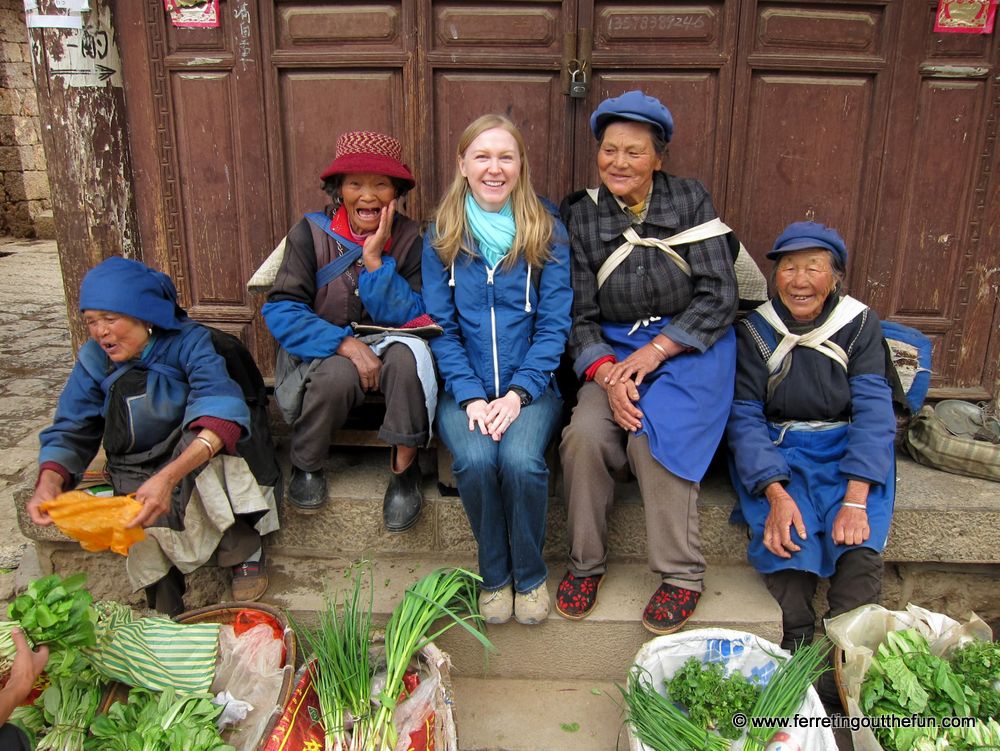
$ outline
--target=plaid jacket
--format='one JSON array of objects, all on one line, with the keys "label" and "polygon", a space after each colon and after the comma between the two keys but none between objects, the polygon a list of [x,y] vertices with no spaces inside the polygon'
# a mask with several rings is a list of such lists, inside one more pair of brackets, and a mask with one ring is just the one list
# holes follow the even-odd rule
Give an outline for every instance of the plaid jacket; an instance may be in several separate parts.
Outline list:
[{"label": "plaid jacket", "polygon": [[[723,236],[675,249],[689,262],[693,274],[690,278],[660,250],[638,245],[598,291],[596,275],[604,260],[625,241],[621,233],[632,223],[629,214],[621,208],[604,186],[600,187],[597,204],[585,194],[570,207],[569,229],[572,249],[573,322],[569,343],[569,352],[579,377],[595,360],[614,353],[602,336],[601,321],[630,322],[657,316],[674,316],[660,331],[677,343],[703,352],[719,339],[733,322],[739,300],[731,253]],[[636,230],[640,236],[662,239],[717,217],[707,190],[699,181],[657,172],[646,219]]]}]

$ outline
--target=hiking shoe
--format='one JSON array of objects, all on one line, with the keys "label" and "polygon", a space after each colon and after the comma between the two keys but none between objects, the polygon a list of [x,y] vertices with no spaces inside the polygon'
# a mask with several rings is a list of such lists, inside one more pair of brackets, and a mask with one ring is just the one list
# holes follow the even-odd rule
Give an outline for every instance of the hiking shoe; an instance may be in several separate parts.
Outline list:
[{"label": "hiking shoe", "polygon": [[562,617],[573,620],[583,619],[591,613],[597,603],[597,595],[604,578],[604,574],[578,577],[567,571],[560,583],[557,592],[555,609]]},{"label": "hiking shoe", "polygon": [[515,620],[524,625],[534,625],[544,622],[550,613],[550,599],[545,580],[535,588],[525,593],[516,593],[514,599]]},{"label": "hiking shoe", "polygon": [[514,600],[513,589],[511,585],[493,591],[481,590],[478,599],[480,613],[483,617],[486,623],[496,625],[506,623],[512,616]]},{"label": "hiking shoe", "polygon": [[268,586],[268,579],[265,560],[265,554],[262,550],[259,561],[246,561],[232,568],[233,573],[231,587],[233,601],[257,601],[264,593]]},{"label": "hiking shoe", "polygon": [[692,615],[700,598],[700,593],[695,591],[682,588],[663,582],[651,597],[643,613],[642,621],[645,628],[654,634],[663,635],[673,633],[681,629]]},{"label": "hiking shoe", "polygon": [[319,511],[326,501],[327,495],[326,479],[323,470],[312,472],[301,469],[293,465],[289,489],[289,499],[293,508],[302,513],[315,513]]}]

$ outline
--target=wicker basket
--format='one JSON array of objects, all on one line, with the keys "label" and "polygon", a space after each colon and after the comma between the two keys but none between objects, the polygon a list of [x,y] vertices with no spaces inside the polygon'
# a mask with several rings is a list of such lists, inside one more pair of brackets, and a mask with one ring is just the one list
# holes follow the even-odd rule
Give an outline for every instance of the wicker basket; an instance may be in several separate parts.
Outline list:
[{"label": "wicker basket", "polygon": [[[217,623],[221,625],[232,625],[240,611],[257,611],[268,615],[275,619],[282,628],[285,651],[285,659],[282,668],[282,682],[278,697],[260,739],[254,747],[254,751],[260,751],[265,745],[291,696],[294,686],[296,658],[296,641],[294,633],[282,612],[266,604],[253,602],[228,602],[183,612],[173,619],[179,623]],[[119,682],[112,682],[106,689],[99,711],[102,714],[106,712],[114,702],[126,702],[131,687]]]}]

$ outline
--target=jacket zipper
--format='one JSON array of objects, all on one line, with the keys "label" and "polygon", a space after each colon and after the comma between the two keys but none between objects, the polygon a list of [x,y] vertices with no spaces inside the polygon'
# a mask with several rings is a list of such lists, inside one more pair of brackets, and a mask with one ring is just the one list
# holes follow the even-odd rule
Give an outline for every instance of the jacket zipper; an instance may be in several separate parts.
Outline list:
[{"label": "jacket zipper", "polygon": [[487,267],[487,281],[491,320],[492,354],[494,374],[494,398],[499,398],[499,389],[500,383],[499,372],[495,309],[494,302],[494,279],[495,267],[491,268]]}]

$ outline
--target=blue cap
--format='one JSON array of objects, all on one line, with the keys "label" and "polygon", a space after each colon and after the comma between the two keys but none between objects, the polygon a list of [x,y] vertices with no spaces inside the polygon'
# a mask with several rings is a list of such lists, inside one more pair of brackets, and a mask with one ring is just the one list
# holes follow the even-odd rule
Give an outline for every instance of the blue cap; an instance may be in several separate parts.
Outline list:
[{"label": "blue cap", "polygon": [[79,307],[80,311],[99,310],[124,314],[167,330],[177,330],[181,328],[180,317],[185,314],[177,305],[177,292],[172,280],[165,274],[136,261],[119,257],[110,257],[89,271],[81,283]]},{"label": "blue cap", "polygon": [[836,230],[819,223],[804,221],[791,223],[783,231],[776,240],[772,249],[766,254],[768,259],[777,259],[783,254],[801,250],[818,248],[828,250],[833,254],[836,263],[841,270],[846,269],[848,252],[844,240]]},{"label": "blue cap", "polygon": [[673,118],[667,107],[654,97],[648,96],[638,88],[616,97],[605,99],[592,114],[590,120],[591,130],[596,138],[609,120],[622,119],[647,123],[656,126],[665,142],[670,142],[674,127]]}]

